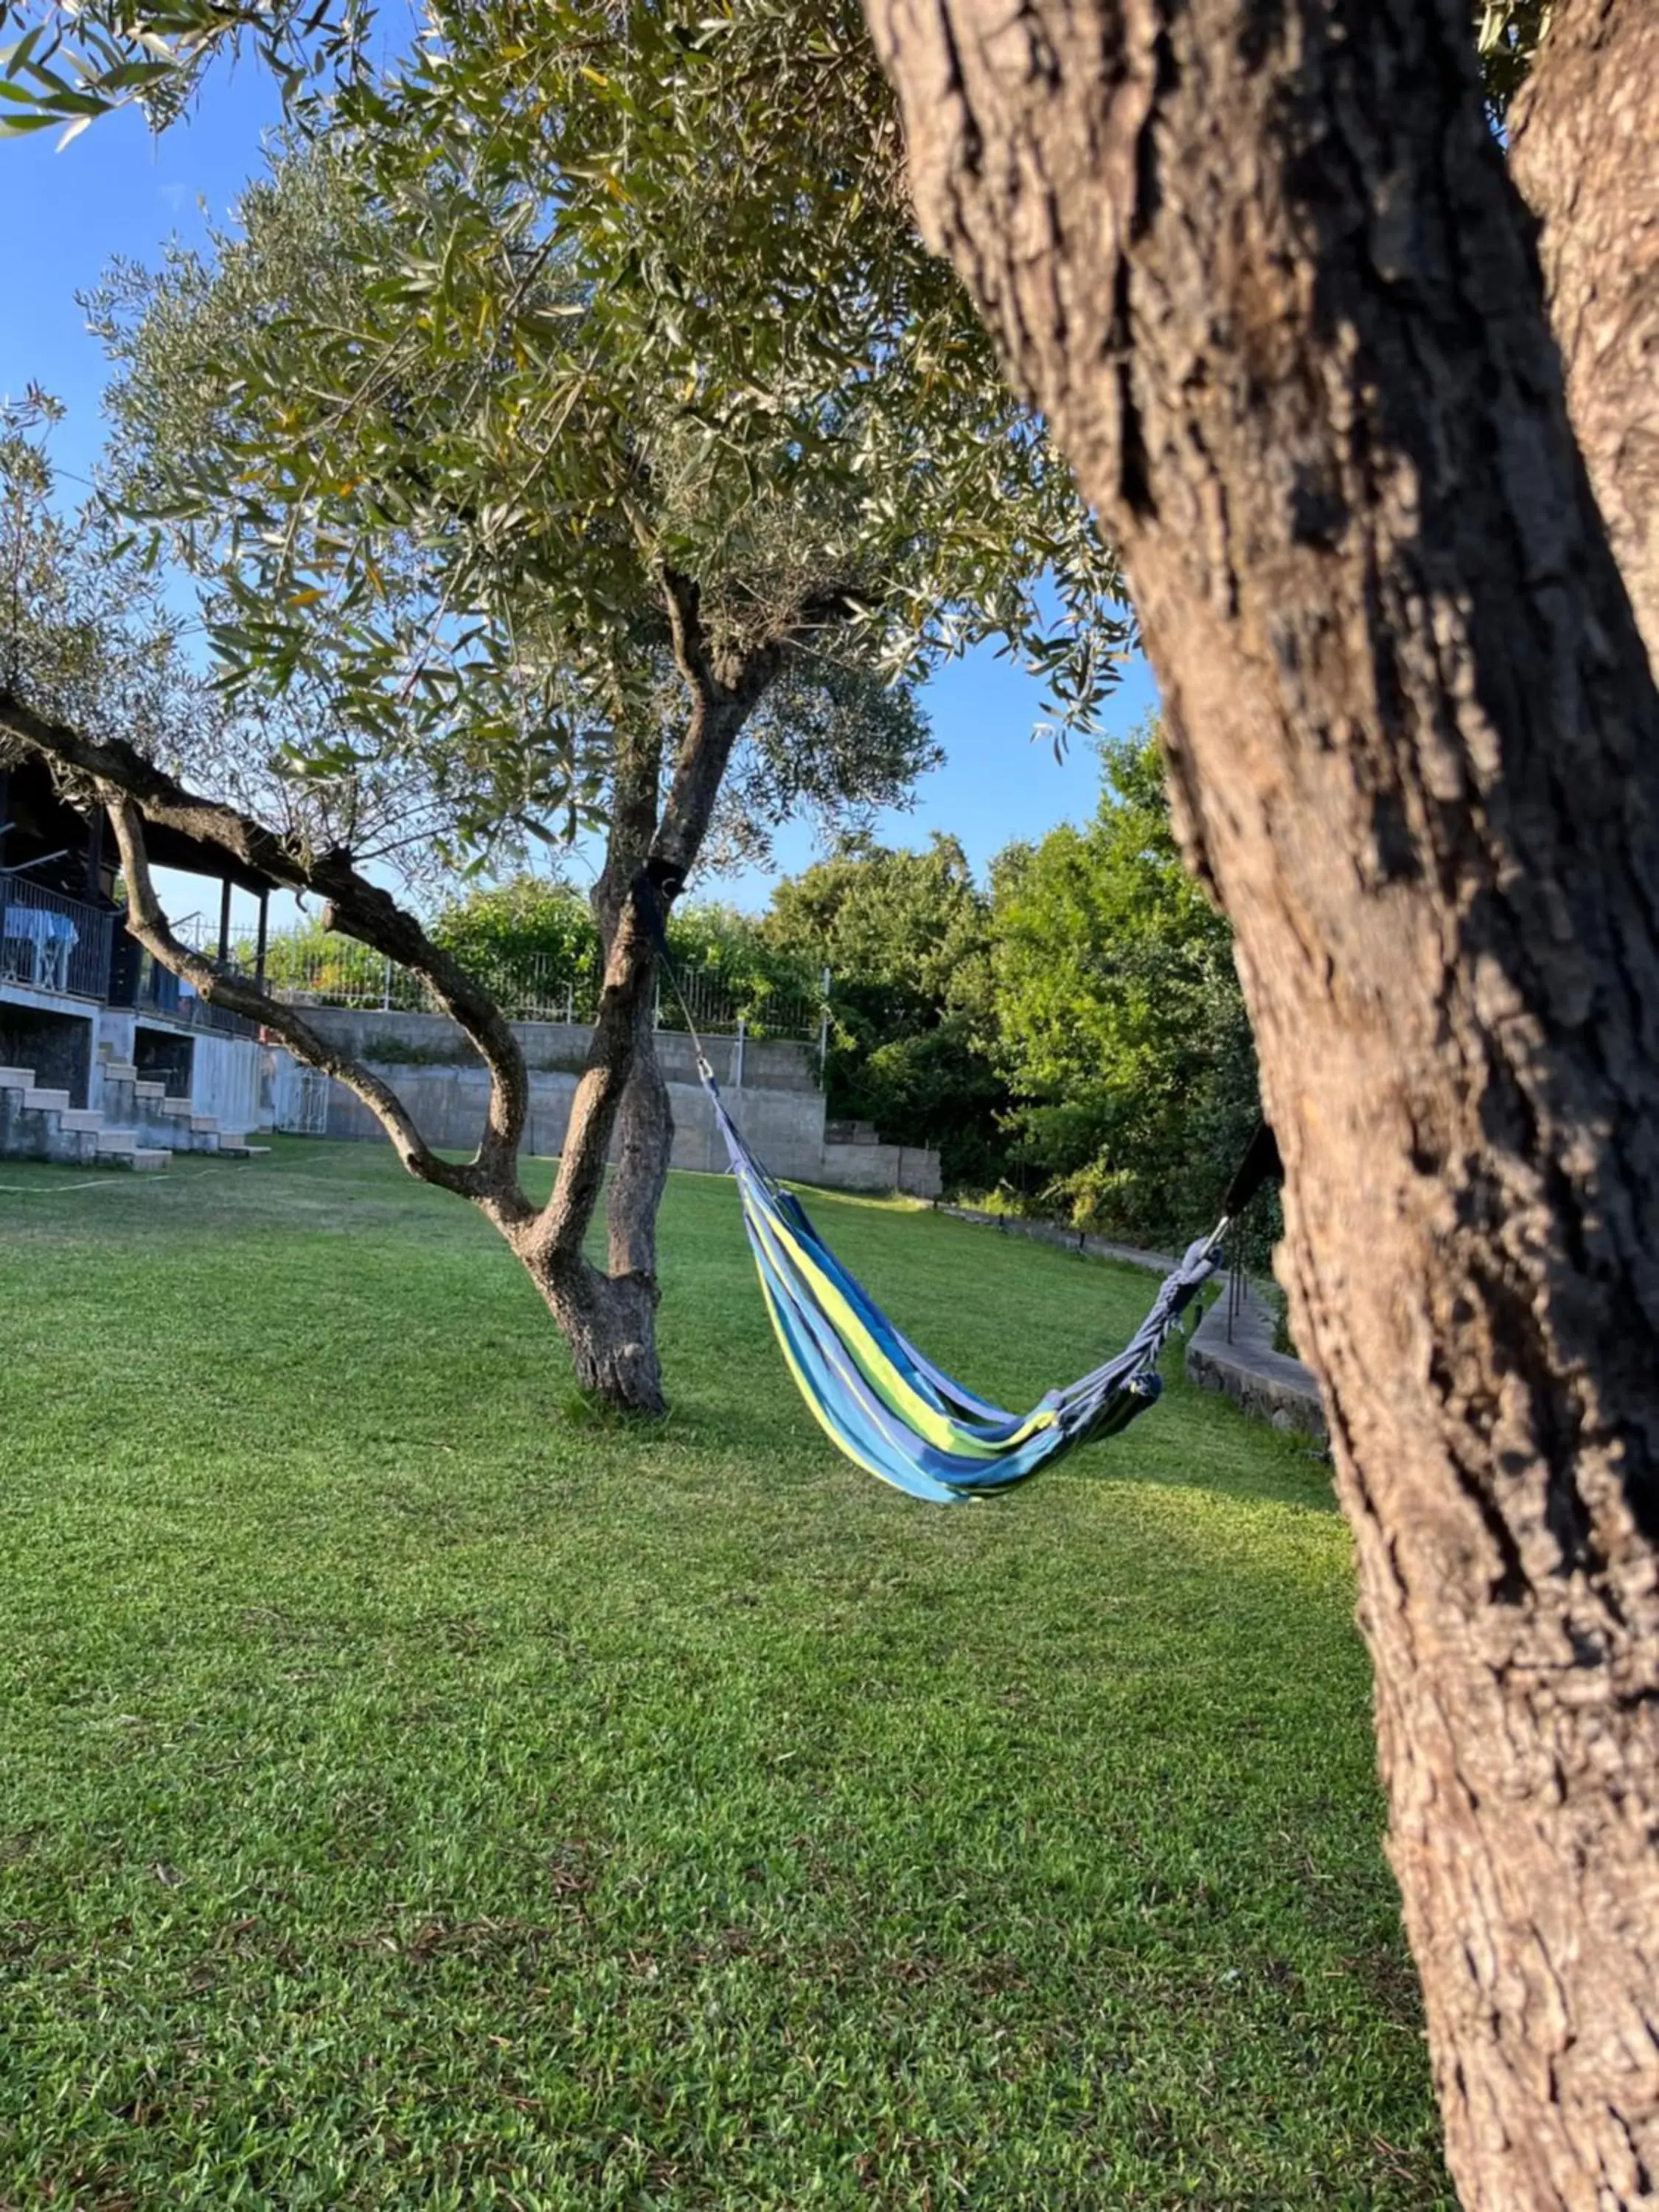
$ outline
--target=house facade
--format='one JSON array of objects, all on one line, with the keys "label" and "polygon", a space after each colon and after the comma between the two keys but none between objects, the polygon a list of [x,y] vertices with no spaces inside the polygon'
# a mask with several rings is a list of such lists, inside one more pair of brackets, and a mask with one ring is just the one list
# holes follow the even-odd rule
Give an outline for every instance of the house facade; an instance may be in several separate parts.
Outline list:
[{"label": "house facade", "polygon": [[[29,761],[0,772],[0,1156],[155,1167],[181,1150],[246,1156],[250,1137],[273,1126],[276,1060],[252,1023],[204,1003],[128,935],[117,868],[100,811],[83,813],[61,795],[43,763]],[[202,878],[210,908],[216,898],[219,928],[199,915],[177,927],[207,957],[230,960],[230,894],[240,886],[260,901],[257,966],[263,968],[269,881],[201,842],[157,828],[148,837],[152,864]]]}]

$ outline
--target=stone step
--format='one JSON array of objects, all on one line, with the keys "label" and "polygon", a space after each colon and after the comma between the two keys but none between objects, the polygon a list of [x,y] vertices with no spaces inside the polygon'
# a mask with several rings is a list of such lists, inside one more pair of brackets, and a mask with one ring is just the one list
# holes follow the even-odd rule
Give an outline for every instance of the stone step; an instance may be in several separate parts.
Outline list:
[{"label": "stone step", "polygon": [[112,1060],[103,1063],[102,1073],[106,1080],[136,1083],[138,1079],[138,1072],[135,1064]]},{"label": "stone step", "polygon": [[48,1089],[28,1089],[23,1094],[23,1105],[26,1110],[60,1112],[69,1110],[70,1106],[70,1095],[67,1090]]},{"label": "stone step", "polygon": [[164,1100],[167,1095],[164,1083],[149,1080],[135,1080],[135,1094],[136,1097],[155,1101]]},{"label": "stone step", "polygon": [[59,1115],[60,1126],[64,1130],[84,1132],[100,1132],[104,1126],[104,1117],[100,1112],[89,1109],[63,1109]]},{"label": "stone step", "polygon": [[193,1115],[190,1117],[189,1127],[192,1134],[211,1134],[218,1132],[219,1126],[216,1118],[209,1115]]},{"label": "stone step", "polygon": [[29,1090],[35,1088],[35,1077],[33,1070],[8,1066],[0,1066],[0,1088]]},{"label": "stone step", "polygon": [[164,1097],[161,1105],[161,1111],[165,1115],[178,1118],[190,1118],[194,1110],[191,1101],[187,1098]]},{"label": "stone step", "polygon": [[173,1155],[166,1149],[146,1146],[133,1132],[101,1131],[97,1133],[97,1164],[142,1172],[159,1171],[170,1164]]}]

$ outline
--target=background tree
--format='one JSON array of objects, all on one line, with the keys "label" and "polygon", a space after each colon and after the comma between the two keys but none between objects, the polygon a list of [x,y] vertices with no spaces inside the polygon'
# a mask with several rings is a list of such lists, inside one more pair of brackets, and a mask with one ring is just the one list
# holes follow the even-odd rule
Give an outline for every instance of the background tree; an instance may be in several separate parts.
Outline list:
[{"label": "background tree", "polygon": [[996,1113],[1006,1101],[1003,1087],[975,1036],[974,1007],[981,996],[988,954],[987,907],[957,839],[935,832],[926,851],[915,852],[882,848],[866,836],[848,839],[830,856],[777,886],[759,929],[762,939],[809,975],[830,971],[833,1018],[825,1080],[831,1113],[868,1121],[890,1142],[939,1148],[946,1186],[996,1180]]},{"label": "background tree", "polygon": [[[431,934],[507,1004],[534,1000],[555,1015],[568,1000],[576,1018],[587,1019],[599,987],[604,965],[599,931],[588,899],[574,885],[556,877],[523,876],[444,900],[434,915]],[[705,897],[678,904],[668,921],[668,938],[677,970],[695,997],[714,1011],[695,1010],[701,1027],[716,1030],[742,1018],[750,1036],[804,1035],[818,1022],[818,975],[765,942],[756,918]],[[659,990],[658,1025],[677,1030],[685,1018],[672,990]]]},{"label": "background tree", "polygon": [[992,986],[988,1012],[997,1065],[1018,1103],[1010,1118],[1020,1161],[1041,1178],[1041,1199],[1064,1206],[1073,1218],[1156,1248],[1182,1244],[1195,1221],[1214,1218],[1260,1114],[1254,1050],[1233,962],[1231,930],[1184,869],[1171,828],[1160,737],[1155,726],[1130,741],[1102,747],[1103,791],[1092,823],[1059,827],[1034,847],[1012,847],[997,860],[989,922]]}]

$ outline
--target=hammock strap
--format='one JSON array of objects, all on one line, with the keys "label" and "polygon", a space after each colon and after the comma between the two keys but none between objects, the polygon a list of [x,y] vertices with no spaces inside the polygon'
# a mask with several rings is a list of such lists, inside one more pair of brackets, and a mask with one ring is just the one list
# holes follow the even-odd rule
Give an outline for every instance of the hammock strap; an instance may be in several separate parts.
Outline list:
[{"label": "hammock strap", "polygon": [[635,909],[653,945],[660,972],[665,977],[684,1017],[687,1032],[694,1047],[699,1076],[707,1085],[714,1082],[713,1072],[672,955],[666,928],[668,903],[684,887],[684,874],[671,864],[653,859],[636,877],[631,888]]}]

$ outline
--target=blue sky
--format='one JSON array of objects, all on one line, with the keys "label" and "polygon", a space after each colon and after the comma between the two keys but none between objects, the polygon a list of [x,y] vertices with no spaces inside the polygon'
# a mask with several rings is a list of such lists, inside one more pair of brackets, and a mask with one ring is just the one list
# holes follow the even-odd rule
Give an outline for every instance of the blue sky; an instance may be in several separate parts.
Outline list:
[{"label": "blue sky", "polygon": [[[75,301],[115,256],[152,261],[172,234],[193,242],[203,236],[203,207],[222,222],[245,180],[258,167],[259,134],[276,118],[274,93],[264,73],[250,64],[215,77],[198,113],[154,140],[135,112],[101,119],[58,153],[54,132],[0,143],[0,201],[9,218],[0,227],[0,392],[17,398],[31,380],[55,392],[70,409],[52,449],[64,475],[88,476],[104,436],[99,410],[105,363]],[[1075,746],[1061,763],[1031,732],[1041,714],[1041,689],[1016,665],[983,648],[942,671],[928,688],[925,700],[946,763],[919,784],[913,811],[884,816],[877,831],[886,842],[921,842],[933,829],[953,830],[980,871],[1010,839],[1036,837],[1060,821],[1085,819],[1094,805],[1098,771],[1091,748]],[[776,872],[728,878],[708,890],[747,908],[763,906],[777,872],[794,872],[813,857],[810,830],[790,828],[778,842]],[[1129,669],[1107,715],[1111,734],[1127,732],[1156,702],[1150,672],[1139,661]]]}]

